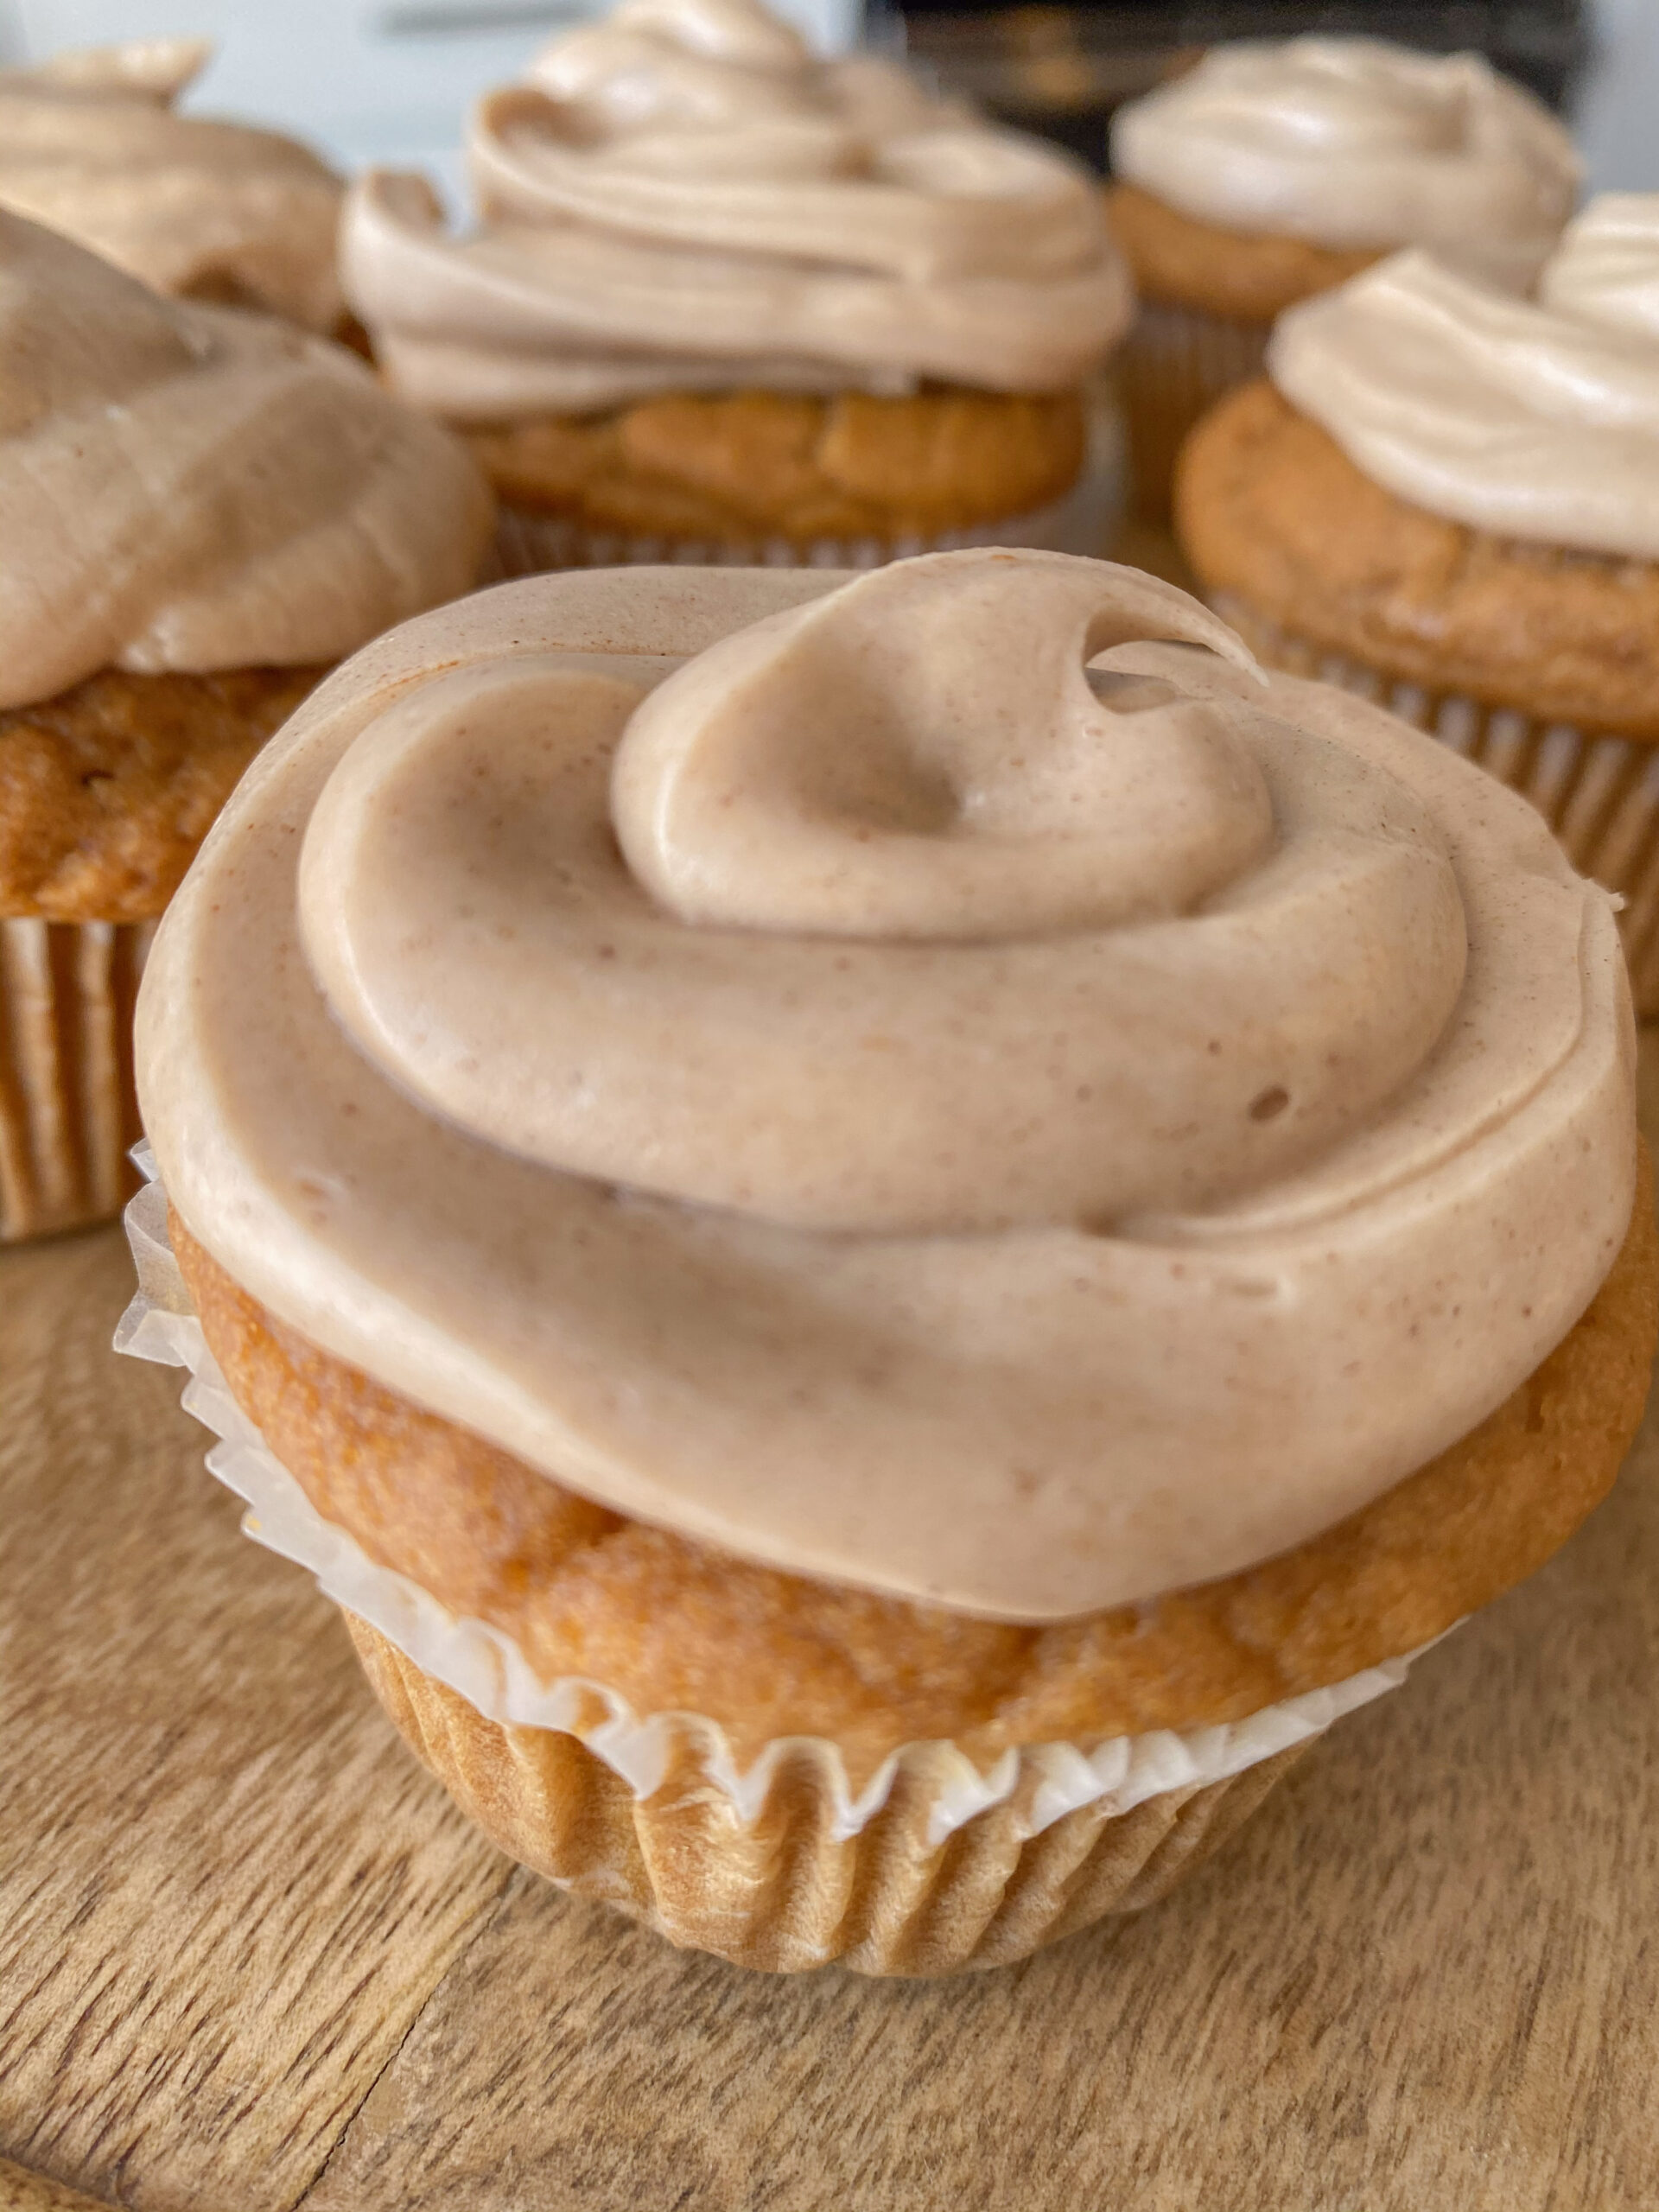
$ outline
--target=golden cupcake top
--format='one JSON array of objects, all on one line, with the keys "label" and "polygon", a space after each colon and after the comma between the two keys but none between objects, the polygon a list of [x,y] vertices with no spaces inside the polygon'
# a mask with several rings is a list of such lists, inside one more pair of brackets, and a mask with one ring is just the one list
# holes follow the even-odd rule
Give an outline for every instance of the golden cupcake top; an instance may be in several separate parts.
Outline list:
[{"label": "golden cupcake top", "polygon": [[272,319],[168,300],[54,232],[0,210],[0,512],[5,516],[6,557],[0,564],[0,707],[46,699],[108,665],[143,672],[312,664],[340,658],[385,626],[471,588],[492,524],[492,499],[470,458],[448,433],[388,397],[354,355]]},{"label": "golden cupcake top", "polygon": [[1507,537],[1651,560],[1659,558],[1659,194],[1599,195],[1568,228],[1539,276],[1535,299],[1521,299],[1457,272],[1421,252],[1403,253],[1281,317],[1268,348],[1273,381],[1377,483],[1432,512]]},{"label": "golden cupcake top", "polygon": [[164,1181],[186,1228],[251,1295],[323,1349],[610,1507],[794,1572],[1022,1621],[1062,1618],[1216,1579],[1330,1528],[1475,1427],[1560,1343],[1603,1281],[1627,1228],[1634,1193],[1633,1035],[1610,899],[1575,876],[1530,808],[1446,750],[1358,700],[1257,670],[1230,631],[1172,587],[1108,564],[1001,550],[926,556],[850,581],[811,572],[637,570],[546,578],[486,594],[380,640],[308,700],[234,796],[163,924],[138,1009],[140,1095]]},{"label": "golden cupcake top", "polygon": [[33,67],[0,70],[0,205],[63,232],[161,291],[264,308],[322,332],[335,328],[343,311],[335,265],[342,181],[306,147],[268,130],[177,113],[175,104],[212,56],[209,41],[173,38],[67,52]]},{"label": "golden cupcake top", "polygon": [[1509,282],[1524,283],[1549,249],[1577,198],[1582,168],[1567,130],[1532,94],[1498,74],[1473,52],[1433,57],[1373,39],[1305,37],[1280,43],[1223,45],[1210,51],[1190,73],[1117,111],[1110,130],[1114,171],[1186,214],[1236,231],[1287,235],[1334,251],[1426,246]]},{"label": "golden cupcake top", "polygon": [[931,98],[897,66],[868,54],[824,61],[756,0],[623,0],[609,16],[556,38],[532,65],[526,82],[486,97],[472,117],[467,150],[481,222],[468,238],[449,235],[433,192],[418,176],[373,171],[352,191],[343,235],[344,281],[396,387],[443,414],[476,421],[608,406],[654,391],[731,389],[905,391],[926,378],[1000,390],[1046,391],[1074,385],[1098,364],[1128,320],[1128,289],[1090,177],[1065,156]]}]

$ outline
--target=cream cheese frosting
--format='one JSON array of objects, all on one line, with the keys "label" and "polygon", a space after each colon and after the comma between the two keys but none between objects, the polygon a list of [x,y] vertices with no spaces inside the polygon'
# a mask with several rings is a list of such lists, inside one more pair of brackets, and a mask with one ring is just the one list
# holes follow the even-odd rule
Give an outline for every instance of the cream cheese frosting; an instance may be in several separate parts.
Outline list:
[{"label": "cream cheese frosting", "polygon": [[559,37],[532,64],[528,82],[486,97],[472,118],[468,150],[481,225],[471,237],[451,236],[429,186],[410,174],[373,171],[352,190],[341,238],[345,284],[396,389],[454,419],[486,420],[612,405],[653,391],[753,386],[905,391],[926,377],[1004,391],[1063,389],[1095,368],[1128,321],[1130,291],[1090,178],[1064,155],[931,99],[897,67],[871,55],[823,61],[756,0],[624,0],[607,18]]},{"label": "cream cheese frosting", "polygon": [[1659,194],[1605,194],[1596,196],[1568,227],[1539,277],[1538,296],[1542,304],[1579,321],[1630,333],[1659,348]]},{"label": "cream cheese frosting", "polygon": [[1373,706],[1259,670],[1215,616],[1153,578],[1055,554],[931,555],[850,581],[819,572],[632,570],[540,578],[484,594],[378,641],[308,700],[233,796],[162,925],[138,1007],[139,1092],[163,1181],[186,1226],[253,1296],[327,1351],[613,1508],[791,1570],[1019,1620],[1059,1618],[1226,1574],[1328,1528],[1470,1429],[1517,1386],[1584,1312],[1624,1236],[1634,1194],[1633,1027],[1609,897],[1578,878],[1525,802]]},{"label": "cream cheese frosting", "polygon": [[1456,273],[1419,251],[1402,254],[1282,315],[1268,346],[1268,372],[1288,399],[1327,429],[1359,467],[1387,488],[1436,514],[1506,537],[1618,556],[1659,559],[1659,195],[1612,195],[1595,200],[1568,230],[1540,276],[1536,302],[1523,300]]},{"label": "cream cheese frosting", "polygon": [[161,40],[66,53],[35,67],[0,70],[0,205],[63,232],[160,290],[263,308],[323,332],[334,329],[344,312],[335,263],[342,181],[309,150],[285,137],[243,124],[178,114],[173,105],[211,57],[211,44],[197,40]]},{"label": "cream cheese frosting", "polygon": [[270,318],[168,301],[55,233],[0,209],[0,504],[6,555],[0,565],[0,708],[46,699],[109,664],[140,672],[315,663],[340,658],[391,624],[471,588],[492,527],[493,502],[470,457],[448,433],[387,397],[354,355]]},{"label": "cream cheese frosting", "polygon": [[1117,112],[1110,130],[1114,170],[1186,214],[1236,230],[1290,236],[1338,251],[1424,246],[1514,284],[1527,283],[1556,238],[1577,197],[1582,168],[1567,131],[1541,103],[1472,52],[1433,57],[1372,39],[1303,37],[1279,44],[1237,44],[1214,48],[1187,74]]}]

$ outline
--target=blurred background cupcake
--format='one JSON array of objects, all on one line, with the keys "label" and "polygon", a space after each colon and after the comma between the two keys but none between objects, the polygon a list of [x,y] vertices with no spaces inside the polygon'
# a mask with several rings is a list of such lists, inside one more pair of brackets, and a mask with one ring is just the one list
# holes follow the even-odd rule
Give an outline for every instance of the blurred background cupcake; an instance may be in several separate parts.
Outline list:
[{"label": "blurred background cupcake", "polygon": [[1141,312],[1116,365],[1128,430],[1132,498],[1143,516],[1166,512],[1173,466],[1183,436],[1222,392],[1257,373],[1274,317],[1294,303],[1340,283],[1390,251],[1416,244],[1503,285],[1524,289],[1551,248],[1577,197],[1581,168],[1566,130],[1532,94],[1497,73],[1479,54],[1427,55],[1368,38],[1300,38],[1282,44],[1219,47],[1170,84],[1118,111],[1111,125],[1110,225],[1133,269]]},{"label": "blurred background cupcake", "polygon": [[344,181],[316,155],[291,138],[243,124],[178,114],[174,105],[212,57],[211,41],[177,37],[65,52],[30,67],[0,70],[0,206],[54,227],[163,293],[270,311],[321,333],[348,335],[336,270],[336,237]]},{"label": "blurred background cupcake", "polygon": [[0,210],[0,1242],[77,1224],[115,1211],[129,1185],[126,1150],[137,1134],[130,1053],[131,1002],[153,925],[251,755],[332,664],[392,623],[470,588],[492,534],[493,501],[473,462],[448,433],[388,397],[353,354],[272,319],[168,301],[58,234]]},{"label": "blurred background cupcake", "polygon": [[1482,763],[1541,809],[1580,868],[1624,897],[1621,923],[1639,1011],[1659,1013],[1659,195],[1605,195],[1590,203],[1541,273],[1535,302],[1516,297],[1412,251],[1283,317],[1268,348],[1268,375],[1223,401],[1188,441],[1177,480],[1177,524],[1184,550],[1213,602],[1267,661],[1361,688]]},{"label": "blurred background cupcake", "polygon": [[872,562],[925,545],[999,542],[1069,545],[1101,526],[1088,497],[1088,382],[1128,321],[1129,289],[1086,169],[1057,149],[984,124],[874,55],[818,60],[799,33],[751,0],[625,0],[606,21],[560,36],[534,60],[525,83],[485,98],[473,116],[468,151],[480,227],[463,238],[448,233],[432,190],[416,175],[372,172],[352,191],[342,238],[345,285],[395,391],[461,427],[502,494],[509,565],[525,569],[639,560]]}]

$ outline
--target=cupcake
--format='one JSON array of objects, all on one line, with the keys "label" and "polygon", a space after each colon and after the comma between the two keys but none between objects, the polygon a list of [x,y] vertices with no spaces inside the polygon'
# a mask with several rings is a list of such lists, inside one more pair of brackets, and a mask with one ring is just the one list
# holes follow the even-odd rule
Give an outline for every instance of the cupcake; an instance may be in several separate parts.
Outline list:
[{"label": "cupcake", "polygon": [[1432,57],[1366,38],[1301,38],[1283,44],[1220,47],[1171,84],[1120,111],[1112,123],[1109,221],[1133,270],[1141,310],[1117,364],[1127,417],[1134,499],[1145,514],[1166,514],[1173,461],[1187,429],[1222,393],[1259,373],[1272,321],[1282,309],[1342,283],[1394,249],[1421,245],[1515,289],[1524,288],[1553,245],[1577,197],[1581,168],[1566,130],[1531,94],[1496,73],[1478,54]]},{"label": "cupcake", "polygon": [[112,1215],[131,1185],[125,1153],[137,1133],[130,1044],[133,992],[153,926],[217,810],[254,753],[330,665],[391,623],[468,588],[490,538],[492,501],[468,456],[446,433],[389,399],[352,354],[264,317],[171,302],[55,233],[0,210],[0,504],[6,538],[0,573],[0,1243]]},{"label": "cupcake", "polygon": [[432,190],[416,175],[372,172],[351,191],[341,237],[344,283],[393,391],[462,429],[504,501],[503,554],[514,570],[641,562],[867,565],[925,545],[999,542],[1095,546],[1108,524],[1090,469],[1086,383],[1128,319],[1129,292],[1089,175],[1062,154],[931,99],[897,67],[871,55],[825,62],[755,0],[624,0],[607,19],[556,38],[521,84],[483,99],[472,121],[469,153],[481,225],[464,239],[448,234]]},{"label": "cupcake", "polygon": [[529,1866],[701,1948],[753,1966],[917,1974],[992,1965],[1155,1897],[1241,1820],[1325,1725],[1400,1681],[1411,1656],[1548,1557],[1609,1486],[1641,1414],[1656,1332],[1656,1236],[1633,1112],[1633,1029],[1610,899],[1575,875],[1533,811],[1465,762],[1365,701],[1255,668],[1236,636],[1184,594],[1130,570],[1046,552],[931,555],[864,574],[636,569],[520,581],[409,625],[353,661],[307,702],[228,804],[165,919],[138,1003],[139,1084],[159,1178],[130,1215],[143,1286],[122,1345],[195,1368],[191,1402],[226,1438],[209,1464],[252,1503],[251,1532],[319,1573],[396,1724],[482,1827]]},{"label": "cupcake", "polygon": [[165,294],[269,311],[322,334],[343,334],[346,321],[336,273],[336,241],[343,183],[315,154],[289,138],[239,124],[179,115],[173,105],[212,56],[210,41],[171,38],[65,53],[35,67],[0,69],[0,206],[57,230]]},{"label": "cupcake", "polygon": [[1539,807],[1579,868],[1618,894],[1638,1013],[1659,1013],[1659,194],[1598,198],[1568,231],[1528,302],[1408,253],[1286,315],[1269,350],[1269,376],[1225,400],[1192,436],[1179,474],[1178,526],[1186,556],[1207,592],[1265,660],[1363,688],[1480,762]]}]

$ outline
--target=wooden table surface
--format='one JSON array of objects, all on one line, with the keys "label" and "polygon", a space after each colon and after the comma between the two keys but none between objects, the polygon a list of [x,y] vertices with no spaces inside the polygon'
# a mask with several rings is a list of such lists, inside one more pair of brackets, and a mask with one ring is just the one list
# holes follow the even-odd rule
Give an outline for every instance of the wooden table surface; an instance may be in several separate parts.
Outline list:
[{"label": "wooden table surface", "polygon": [[[1005,1971],[952,1984],[871,1984],[839,1972],[776,1981],[686,1954],[518,1872],[469,1828],[402,1747],[359,1679],[342,1627],[304,1575],[239,1535],[237,1503],[202,1471],[205,1435],[177,1407],[178,1375],[113,1357],[108,1342],[131,1278],[113,1230],[0,1257],[0,2212],[72,2212],[86,2196],[156,2212],[1654,2212],[1659,2189],[1659,1435],[1651,1422],[1611,1500],[1548,1569],[1427,1656],[1406,1688],[1338,1725],[1229,1849],[1161,1906]],[[1659,1048],[1643,1072],[1659,1103]]]}]

